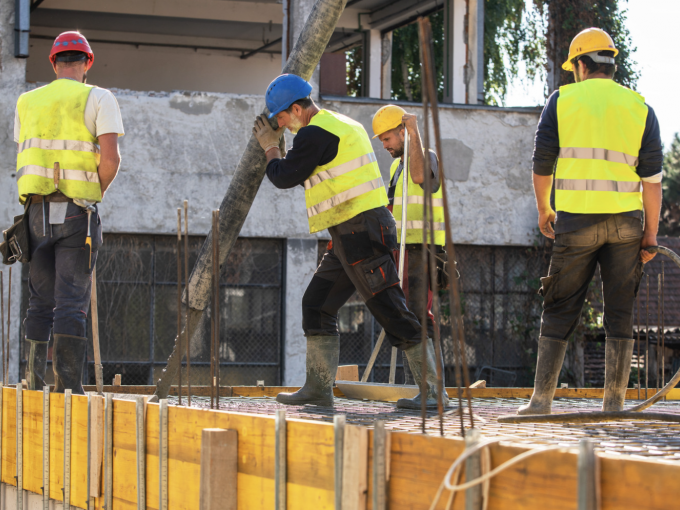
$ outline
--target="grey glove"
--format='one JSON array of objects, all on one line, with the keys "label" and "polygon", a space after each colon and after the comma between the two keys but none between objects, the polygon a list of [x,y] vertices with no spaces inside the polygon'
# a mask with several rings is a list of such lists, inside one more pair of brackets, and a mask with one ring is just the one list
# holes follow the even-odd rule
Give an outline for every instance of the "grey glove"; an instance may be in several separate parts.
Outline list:
[{"label": "grey glove", "polygon": [[265,152],[273,148],[278,148],[285,128],[285,126],[275,131],[271,126],[266,116],[263,114],[256,118],[252,132],[257,139],[260,145]]}]

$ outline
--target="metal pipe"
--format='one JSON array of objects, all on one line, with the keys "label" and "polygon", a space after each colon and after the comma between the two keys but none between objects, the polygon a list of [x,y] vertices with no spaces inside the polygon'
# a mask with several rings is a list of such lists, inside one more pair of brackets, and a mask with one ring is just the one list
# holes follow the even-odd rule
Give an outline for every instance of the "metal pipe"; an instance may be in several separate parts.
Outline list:
[{"label": "metal pipe", "polygon": [[256,49],[250,51],[240,56],[240,59],[245,59],[249,58],[249,57],[261,52],[266,49],[280,42],[282,42],[282,37],[279,38],[274,40]]},{"label": "metal pipe", "polygon": [[[423,36],[421,40],[421,45],[426,42],[424,46],[423,71],[428,77],[428,96],[431,97],[432,115],[436,146],[440,172],[440,184],[442,191],[442,196],[446,234],[446,245],[447,257],[451,265],[455,264],[455,249],[452,238],[451,222],[448,201],[448,192],[446,187],[445,170],[446,166],[441,158],[443,154],[438,113],[437,94],[434,83],[434,67],[432,55],[432,38],[429,20],[421,18],[419,22]],[[470,381],[465,349],[464,329],[461,311],[461,304],[459,290],[454,277],[449,286],[450,303],[452,322],[452,331],[456,332],[459,348],[463,380],[466,388],[470,386]],[[466,392],[471,428],[474,428],[474,419],[470,392]],[[458,389],[460,396],[462,389],[459,384]],[[463,415],[461,410],[461,420]]]},{"label": "metal pipe", "polygon": [[[181,255],[182,236],[181,225],[181,208],[177,208],[177,237],[176,254],[177,276],[177,337],[181,343],[182,303],[182,278]],[[178,405],[182,406],[182,390],[181,347],[180,350],[180,367],[178,371]]]},{"label": "metal pipe", "polygon": [[[187,312],[185,330],[186,354],[186,360],[187,366],[186,370],[187,382],[187,403],[190,408],[191,406],[191,392],[190,369],[191,364],[190,349],[190,334],[189,321],[190,307],[188,306],[189,300],[189,245],[188,240],[189,236],[188,219],[188,200],[184,200],[183,206],[184,210],[185,229],[184,246],[185,291],[187,304],[186,313]],[[181,368],[181,352],[179,358],[180,370]]]},{"label": "metal pipe", "polygon": [[646,282],[646,341],[645,364],[645,399],[649,398],[648,397],[649,383],[649,275],[647,275]]}]

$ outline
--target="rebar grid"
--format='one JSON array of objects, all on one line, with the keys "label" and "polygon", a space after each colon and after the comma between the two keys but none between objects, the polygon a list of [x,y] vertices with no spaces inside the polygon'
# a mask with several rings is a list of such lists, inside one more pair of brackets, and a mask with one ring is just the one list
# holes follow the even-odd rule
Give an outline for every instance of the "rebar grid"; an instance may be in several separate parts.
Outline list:
[{"label": "rebar grid", "polygon": [[[595,442],[597,451],[641,458],[680,462],[680,425],[661,422],[625,422],[589,424],[498,424],[497,416],[514,413],[519,406],[526,403],[529,399],[497,398],[476,398],[474,409],[475,424],[485,438],[511,436],[507,441],[527,446],[533,446],[549,444],[576,448],[580,439],[589,438]],[[384,420],[386,430],[421,434],[421,422],[420,411],[398,410],[393,403],[351,400],[335,397],[335,408],[312,406],[287,406],[277,403],[273,397],[223,397],[220,402],[219,410],[255,414],[275,415],[277,409],[286,408],[287,418],[332,422],[335,415],[345,415],[347,423],[365,426],[372,428],[376,420]],[[602,401],[598,399],[555,399],[552,413],[597,411],[601,409]],[[461,437],[458,409],[450,408],[444,414],[444,436],[449,437]],[[666,413],[680,414],[680,400],[655,403],[655,410]],[[426,421],[426,431],[429,435],[438,436],[440,432],[437,412],[430,412]],[[195,407],[210,408],[210,397],[193,397]],[[176,403],[177,397],[170,397],[170,403]]]}]

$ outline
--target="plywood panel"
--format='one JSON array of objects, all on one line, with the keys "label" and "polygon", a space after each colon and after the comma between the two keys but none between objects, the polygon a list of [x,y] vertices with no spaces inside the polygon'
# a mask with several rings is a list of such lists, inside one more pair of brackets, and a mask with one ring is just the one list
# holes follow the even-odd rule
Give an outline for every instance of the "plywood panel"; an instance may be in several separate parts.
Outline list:
[{"label": "plywood panel", "polygon": [[50,396],[50,498],[63,502],[63,469],[64,417],[64,394],[52,393]]},{"label": "plywood panel", "polygon": [[23,391],[23,485],[24,489],[42,495],[43,453],[42,445],[43,441],[43,391]]},{"label": "plywood panel", "polygon": [[1,460],[2,466],[2,482],[16,486],[16,481],[14,477],[16,476],[16,388],[2,387],[3,394],[2,405],[3,403],[2,424],[2,456]]},{"label": "plywood panel", "polygon": [[119,400],[113,399],[113,406],[114,413],[113,426],[113,510],[127,509],[132,510],[137,508],[137,480],[136,457],[136,402],[128,400]]}]

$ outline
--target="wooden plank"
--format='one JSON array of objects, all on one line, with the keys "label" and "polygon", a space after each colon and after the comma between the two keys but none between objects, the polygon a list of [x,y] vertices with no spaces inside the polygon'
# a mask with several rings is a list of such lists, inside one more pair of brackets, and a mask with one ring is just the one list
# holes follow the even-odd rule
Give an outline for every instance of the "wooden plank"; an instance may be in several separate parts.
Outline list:
[{"label": "wooden plank", "polygon": [[2,420],[2,432],[3,436],[2,447],[2,482],[16,486],[16,482],[15,478],[16,472],[16,388],[2,387],[3,395],[2,403],[3,407]]},{"label": "wooden plank", "polygon": [[203,429],[201,443],[200,488],[200,510],[237,510],[237,492],[238,434],[235,430],[217,429]]},{"label": "wooden plank", "polygon": [[344,366],[339,366],[337,370],[336,376],[336,380],[347,381],[359,381],[359,376],[358,365],[346,365]]},{"label": "wooden plank", "polygon": [[91,497],[99,497],[103,492],[101,491],[102,483],[103,463],[104,419],[104,398],[99,396],[91,395],[90,440],[90,493]]},{"label": "wooden plank", "polygon": [[[114,412],[113,419],[113,505],[115,510],[122,509],[137,510],[136,430],[136,401],[113,399],[113,405]],[[158,465],[154,468],[158,471]],[[147,500],[147,504],[152,502]]]},{"label": "wooden plank", "polygon": [[43,472],[42,468],[43,462],[42,450],[43,422],[42,416],[43,412],[43,391],[33,391],[23,390],[23,489],[42,495],[42,476]]},{"label": "wooden plank", "polygon": [[63,464],[64,460],[63,456],[64,436],[64,393],[52,393],[50,396],[50,498],[59,501],[63,501]]},{"label": "wooden plank", "polygon": [[122,377],[121,374],[115,374],[112,382],[112,386],[121,386]]},{"label": "wooden plank", "polygon": [[367,506],[368,486],[368,428],[354,425],[346,425],[344,433],[343,464],[342,503],[342,510],[366,510]]}]

